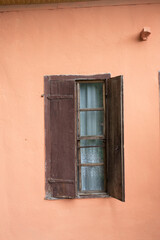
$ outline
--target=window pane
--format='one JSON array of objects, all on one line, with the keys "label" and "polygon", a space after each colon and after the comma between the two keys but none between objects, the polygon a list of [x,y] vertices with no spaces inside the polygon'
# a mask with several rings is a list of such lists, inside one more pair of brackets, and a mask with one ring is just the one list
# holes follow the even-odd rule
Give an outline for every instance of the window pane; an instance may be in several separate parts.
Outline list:
[{"label": "window pane", "polygon": [[80,140],[80,146],[103,146],[104,143],[103,140]]},{"label": "window pane", "polygon": [[104,191],[104,167],[102,166],[96,166],[92,167],[81,167],[81,173],[82,187],[82,191]]},{"label": "window pane", "polygon": [[96,108],[103,107],[103,83],[80,83],[80,108]]},{"label": "window pane", "polygon": [[81,153],[81,163],[103,163],[104,161],[104,148],[99,147],[97,148],[92,147],[94,148],[82,148],[80,149]]},{"label": "window pane", "polygon": [[103,135],[103,130],[104,112],[102,111],[88,111],[86,112],[80,112],[80,135],[83,136],[101,135]]}]

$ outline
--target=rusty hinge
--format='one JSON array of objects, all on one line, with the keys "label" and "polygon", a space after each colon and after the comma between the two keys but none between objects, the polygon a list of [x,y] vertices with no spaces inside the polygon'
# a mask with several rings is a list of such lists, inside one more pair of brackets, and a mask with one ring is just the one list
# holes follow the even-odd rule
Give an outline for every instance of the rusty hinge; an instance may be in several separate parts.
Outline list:
[{"label": "rusty hinge", "polygon": [[73,95],[47,95],[47,99],[52,100],[56,99],[55,100],[57,99],[59,100],[66,99],[73,99]]},{"label": "rusty hinge", "polygon": [[54,100],[59,99],[57,100],[62,99],[73,99],[73,95],[55,95],[45,94],[41,94],[41,97],[47,97],[48,100],[51,100],[56,99]]},{"label": "rusty hinge", "polygon": [[49,178],[48,181],[50,183],[66,183],[73,184],[74,182],[74,180],[58,179]]}]

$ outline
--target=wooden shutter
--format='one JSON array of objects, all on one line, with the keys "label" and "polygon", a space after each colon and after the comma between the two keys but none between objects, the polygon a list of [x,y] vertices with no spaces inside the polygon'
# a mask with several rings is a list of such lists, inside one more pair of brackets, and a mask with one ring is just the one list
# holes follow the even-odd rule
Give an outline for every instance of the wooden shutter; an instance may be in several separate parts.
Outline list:
[{"label": "wooden shutter", "polygon": [[106,149],[107,153],[107,163],[108,167],[107,171],[108,185],[107,183],[108,189],[108,193],[109,195],[122,201],[125,201],[124,178],[124,139],[123,116],[123,77],[121,76],[116,76],[118,77],[111,78],[106,81],[107,82],[106,87],[106,93],[107,119],[106,127],[107,131],[107,142],[106,140],[107,145]]},{"label": "wooden shutter", "polygon": [[49,77],[45,77],[45,117],[46,139],[46,197],[63,198],[75,198],[75,82],[68,80],[50,80]]}]

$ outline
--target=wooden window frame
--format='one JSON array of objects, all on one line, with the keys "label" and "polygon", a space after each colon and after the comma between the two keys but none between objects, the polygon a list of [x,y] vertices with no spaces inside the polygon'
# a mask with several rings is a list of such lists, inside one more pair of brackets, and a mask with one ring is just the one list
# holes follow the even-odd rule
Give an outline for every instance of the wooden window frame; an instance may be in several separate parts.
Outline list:
[{"label": "wooden window frame", "polygon": [[[124,170],[124,154],[123,111],[123,76],[119,76],[112,78],[110,74],[100,74],[96,75],[53,75],[44,77],[45,122],[45,190],[46,195],[44,199],[50,200],[59,199],[74,198],[98,198],[113,197],[120,200],[124,202],[125,200]],[[77,122],[76,124],[77,112],[75,106],[77,107],[76,82],[82,82],[87,83],[87,81],[97,82],[101,81],[106,83],[105,95],[107,99],[105,116],[107,125],[105,129],[106,139],[107,156],[106,160],[107,168],[107,178],[109,179],[109,183],[107,180],[107,193],[102,192],[98,193],[96,192],[78,193],[77,188],[77,139]],[[52,100],[59,99],[68,99],[68,98],[72,99],[72,102],[74,106],[74,115],[72,111],[74,118],[74,132],[74,138],[72,138],[72,142],[74,146],[74,152],[72,149],[72,157],[74,154],[74,158],[68,158],[74,160],[74,172],[75,176],[73,180],[73,174],[70,179],[66,177],[60,177],[61,173],[58,178],[52,178],[51,171],[52,157],[53,159],[51,144],[52,146],[51,126],[53,126],[51,119],[51,104]],[[56,184],[60,184],[70,186],[72,185],[72,190],[74,190],[74,196],[71,192],[71,195],[65,196],[65,194],[60,194],[55,197],[53,185],[56,187]],[[59,89],[66,89],[60,87],[65,86],[65,82],[72,86],[72,90],[74,85],[74,89],[71,94],[68,91],[66,96],[65,94],[66,90],[61,92],[51,91],[51,81],[56,87],[58,82],[59,84],[60,82]],[[112,115],[108,114],[113,107],[115,102],[117,103],[118,100],[118,105],[116,104],[114,112]],[[115,136],[115,141],[113,146],[111,146],[112,142],[112,132]],[[108,154],[112,159],[112,161],[107,162]],[[112,154],[117,155],[116,159],[113,159]],[[87,139],[93,139],[93,136],[88,136]],[[99,136],[99,139],[105,139],[104,136]],[[116,123],[118,118],[120,118],[120,122]],[[110,130],[106,134],[106,129]],[[81,139],[86,139],[86,137],[81,137]],[[114,120],[114,124],[112,123],[112,119]],[[59,139],[61,135],[57,135]],[[57,95],[56,93],[63,93]],[[117,110],[117,105],[119,107]],[[63,161],[65,159],[62,157]],[[52,113],[53,115],[53,108]],[[73,171],[73,164],[72,169]]]},{"label": "wooden window frame", "polygon": [[[48,82],[54,80],[58,81],[60,80],[64,81],[68,80],[71,81],[75,81],[75,96],[74,100],[75,102],[75,106],[77,106],[77,97],[76,84],[77,82],[86,83],[91,81],[94,82],[98,80],[98,82],[103,82],[111,77],[111,75],[109,74],[98,74],[96,75],[57,75],[45,76],[44,79],[45,83],[44,87],[45,115],[45,160],[46,158],[45,165],[45,190],[46,194],[45,199],[49,200],[56,199],[61,199],[59,198],[53,198],[50,194],[50,183],[53,179],[50,179],[50,166],[51,162],[50,158],[51,150],[51,145],[50,138],[51,140],[50,131],[50,103],[47,99],[51,98],[48,94],[50,91]],[[106,193],[78,193],[77,188],[77,164],[75,164],[75,189],[76,194],[75,198],[101,198],[108,197],[110,196]],[[77,129],[75,126],[75,147],[77,144]],[[75,163],[77,162],[77,147],[75,150]],[[75,119],[77,118],[77,114],[75,110]],[[101,135],[100,139],[104,139],[103,135],[102,137]],[[83,137],[80,138],[83,139]],[[87,138],[90,139],[90,137]],[[106,115],[107,117],[107,112]]]},{"label": "wooden window frame", "polygon": [[[77,101],[76,107],[77,117],[76,115],[77,121],[77,134],[76,132],[77,140],[77,158],[78,162],[77,163],[77,168],[79,165],[79,175],[76,170],[76,179],[79,179],[79,184],[77,181],[77,187],[78,191],[77,192],[77,196],[82,196],[80,197],[87,196],[96,196],[100,195],[102,196],[107,195],[107,160],[106,147],[104,143],[102,146],[80,146],[80,140],[86,140],[91,139],[91,140],[95,139],[104,141],[105,144],[106,140],[106,109],[105,92],[106,82],[105,84],[106,79],[102,80],[103,79],[89,79],[91,80],[86,79],[85,81],[83,80],[76,80],[76,103]],[[84,112],[87,111],[103,111],[104,113],[104,117],[103,121],[104,125],[103,130],[103,135],[84,136],[80,137],[80,112]],[[99,108],[83,108],[85,109],[80,108],[80,84],[83,83],[102,83],[103,85],[103,107]],[[104,166],[104,191],[97,190],[82,191],[81,186],[82,182],[81,175],[81,166]],[[81,161],[81,153],[80,149],[83,148],[90,148],[92,147],[99,147],[103,148],[104,162],[102,163],[88,163],[82,164]]]}]

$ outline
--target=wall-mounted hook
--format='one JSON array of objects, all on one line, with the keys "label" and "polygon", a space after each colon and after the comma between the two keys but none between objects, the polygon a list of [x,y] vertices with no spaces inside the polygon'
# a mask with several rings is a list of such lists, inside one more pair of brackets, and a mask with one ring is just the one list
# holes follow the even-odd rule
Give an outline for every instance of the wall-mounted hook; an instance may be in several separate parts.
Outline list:
[{"label": "wall-mounted hook", "polygon": [[146,41],[148,38],[148,37],[151,33],[150,28],[148,27],[144,27],[141,32],[140,34],[140,38],[142,41]]}]

